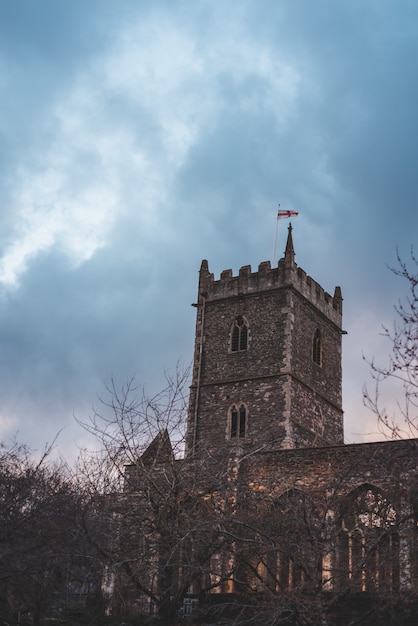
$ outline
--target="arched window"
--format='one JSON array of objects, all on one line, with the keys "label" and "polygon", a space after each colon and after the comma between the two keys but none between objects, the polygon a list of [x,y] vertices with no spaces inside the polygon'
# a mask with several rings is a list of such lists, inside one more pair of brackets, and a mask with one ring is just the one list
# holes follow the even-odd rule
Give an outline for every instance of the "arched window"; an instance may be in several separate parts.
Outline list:
[{"label": "arched window", "polygon": [[319,329],[317,329],[314,334],[313,341],[312,356],[313,362],[320,366],[322,365],[322,342],[321,333]]},{"label": "arched window", "polygon": [[238,315],[234,321],[232,328],[231,335],[231,352],[243,351],[247,350],[248,346],[248,323],[246,319],[242,316]]},{"label": "arched window", "polygon": [[398,535],[396,531],[397,517],[395,509],[379,490],[369,485],[364,485],[358,489],[344,502],[340,519],[339,560],[338,572],[341,583],[344,588],[348,583],[355,591],[367,591],[388,590],[396,588],[399,583],[399,554]]},{"label": "arched window", "polygon": [[266,515],[264,522],[270,545],[270,553],[266,556],[270,577],[269,585],[272,586],[274,579],[274,586],[276,590],[290,590],[303,587],[308,590],[317,586],[318,566],[322,559],[323,551],[323,538],[321,534],[321,528],[320,515],[309,498],[297,489],[293,489],[286,492],[272,504],[270,513]]},{"label": "arched window", "polygon": [[[280,592],[304,589],[307,593],[318,592],[318,567],[322,567],[322,580],[326,583],[330,576],[329,566],[324,557],[324,527],[323,513],[307,495],[296,489],[290,489],[278,498],[265,499],[267,494],[263,493],[263,505],[259,499],[261,494],[256,495],[256,501],[262,506],[257,506],[257,524],[252,528],[257,531],[252,535],[241,554],[243,567],[240,573],[242,580],[246,579],[250,588],[257,591],[269,590],[275,592]],[[251,506],[250,501],[246,505]]]},{"label": "arched window", "polygon": [[247,422],[247,410],[244,404],[238,405],[234,405],[230,408],[229,413],[228,427],[229,435],[230,439],[237,438],[244,438],[246,434]]}]

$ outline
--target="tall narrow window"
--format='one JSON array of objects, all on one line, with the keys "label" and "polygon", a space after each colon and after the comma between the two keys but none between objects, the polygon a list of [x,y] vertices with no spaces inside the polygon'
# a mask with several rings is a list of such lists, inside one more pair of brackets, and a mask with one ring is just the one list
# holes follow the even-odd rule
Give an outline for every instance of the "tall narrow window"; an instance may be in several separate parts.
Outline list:
[{"label": "tall narrow window", "polygon": [[231,337],[231,352],[243,351],[247,350],[248,346],[248,323],[242,315],[238,315],[235,320],[232,328]]},{"label": "tall narrow window", "polygon": [[319,329],[318,328],[315,332],[313,340],[313,347],[312,356],[314,363],[315,363],[320,366],[322,365],[322,341],[321,334]]},{"label": "tall narrow window", "polygon": [[235,405],[232,406],[229,413],[229,430],[230,438],[244,438],[246,433],[247,411],[243,403],[238,407]]}]

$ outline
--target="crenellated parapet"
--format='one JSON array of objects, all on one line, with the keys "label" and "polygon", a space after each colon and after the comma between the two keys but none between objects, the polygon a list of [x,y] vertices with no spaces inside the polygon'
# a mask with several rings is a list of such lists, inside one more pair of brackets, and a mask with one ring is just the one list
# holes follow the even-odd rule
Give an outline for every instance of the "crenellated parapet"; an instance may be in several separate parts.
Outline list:
[{"label": "crenellated parapet", "polygon": [[208,263],[205,259],[201,264],[199,283],[199,295],[210,301],[236,297],[244,295],[259,294],[266,291],[292,287],[336,324],[341,327],[342,309],[342,297],[340,287],[336,287],[333,296],[326,292],[322,286],[312,278],[292,260],[288,263],[285,255],[279,262],[277,267],[272,268],[270,261],[261,262],[258,267],[258,271],[252,272],[251,265],[246,265],[240,268],[238,275],[234,276],[231,269],[222,271],[219,279],[215,281],[214,274],[209,271]]}]

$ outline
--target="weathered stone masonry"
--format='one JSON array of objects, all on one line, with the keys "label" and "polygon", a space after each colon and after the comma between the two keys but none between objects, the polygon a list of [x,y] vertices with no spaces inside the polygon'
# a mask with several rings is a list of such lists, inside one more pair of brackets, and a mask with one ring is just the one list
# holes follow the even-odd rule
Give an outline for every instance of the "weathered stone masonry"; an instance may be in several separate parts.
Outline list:
[{"label": "weathered stone masonry", "polygon": [[[147,477],[152,491],[164,473],[165,483],[179,489],[168,491],[175,509],[181,512],[180,521],[169,515],[175,526],[183,524],[189,552],[178,551],[177,536],[174,549],[179,559],[175,577],[180,587],[187,580],[187,595],[203,599],[202,589],[210,596],[234,593],[245,598],[254,590],[253,602],[270,600],[272,609],[286,605],[287,594],[299,593],[300,603],[308,602],[308,614],[314,614],[329,601],[326,623],[340,626],[358,621],[357,600],[373,596],[361,618],[388,601],[407,605],[418,591],[418,440],[344,445],[343,432],[341,347],[342,339],[342,298],[340,286],[335,288],[333,297],[296,265],[291,226],[284,255],[273,269],[268,261],[261,263],[255,273],[245,265],[236,276],[228,269],[216,281],[206,261],[202,261],[199,278],[193,372],[188,415],[185,459],[175,461],[166,431],[159,435],[127,476],[133,486],[138,484],[136,472]],[[155,542],[148,573],[155,588],[164,587],[164,577],[158,574],[168,552],[159,545],[159,536],[166,529],[157,525],[151,537]],[[187,579],[193,559],[183,556],[198,555],[203,544],[206,560],[204,568],[197,558],[195,578]],[[162,511],[170,500],[158,486]],[[178,494],[183,494],[187,507],[178,509]],[[352,598],[348,617],[343,599]],[[189,507],[198,503],[195,520]]]},{"label": "weathered stone masonry", "polygon": [[[277,268],[271,268],[269,261],[261,263],[257,272],[251,272],[250,266],[242,267],[238,276],[233,277],[231,269],[222,272],[220,279],[215,281],[206,261],[202,262],[199,278],[194,366],[189,409],[187,446],[189,451],[219,446],[228,439],[228,413],[233,405],[245,405],[247,415],[244,445],[262,445],[277,449],[299,446],[343,443],[343,423],[341,389],[341,339],[342,297],[338,286],[333,297],[294,263],[292,233],[289,229],[286,251]],[[246,349],[233,351],[231,333],[237,317],[244,319],[248,329]],[[321,334],[320,363],[313,362],[312,353],[315,333]]]},{"label": "weathered stone masonry", "polygon": [[[235,277],[230,269],[222,272],[219,281],[210,273],[207,261],[202,262],[199,279],[193,377],[190,393],[187,435],[187,454],[202,458],[209,452],[217,464],[229,456],[236,488],[237,516],[256,510],[265,515],[268,529],[274,528],[276,521],[269,508],[274,501],[293,500],[305,508],[293,525],[297,527],[309,507],[319,518],[312,521],[312,528],[321,528],[321,545],[316,547],[323,559],[322,584],[324,590],[352,589],[358,591],[417,588],[417,489],[418,449],[416,441],[389,442],[344,446],[343,431],[341,348],[342,330],[342,297],[340,287],[336,287],[332,296],[295,264],[291,225],[284,255],[274,269],[269,262],[261,263],[256,273],[248,266],[243,266]],[[302,555],[296,572],[297,557],[286,551],[286,533],[293,529],[282,528],[275,541],[283,544],[268,567],[277,573],[264,583],[290,588],[307,583],[302,564],[309,561]],[[260,591],[261,573],[252,587]],[[245,579],[237,564],[237,579]]]}]

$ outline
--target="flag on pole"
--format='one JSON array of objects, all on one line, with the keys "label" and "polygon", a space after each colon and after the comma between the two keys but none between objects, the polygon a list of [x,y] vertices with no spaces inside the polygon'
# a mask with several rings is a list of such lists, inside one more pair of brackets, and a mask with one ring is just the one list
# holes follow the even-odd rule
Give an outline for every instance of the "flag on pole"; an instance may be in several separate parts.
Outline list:
[{"label": "flag on pole", "polygon": [[298,216],[298,212],[293,210],[283,210],[279,208],[277,216],[278,219],[284,218],[288,218],[296,216]]},{"label": "flag on pole", "polygon": [[298,216],[298,212],[294,210],[284,210],[280,208],[280,204],[278,204],[278,208],[276,224],[274,243],[273,251],[272,264],[274,268],[277,237],[278,225],[278,220],[283,218],[287,218],[294,217]]}]

